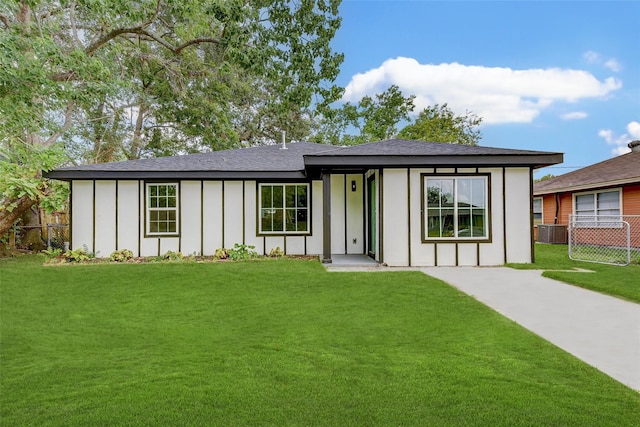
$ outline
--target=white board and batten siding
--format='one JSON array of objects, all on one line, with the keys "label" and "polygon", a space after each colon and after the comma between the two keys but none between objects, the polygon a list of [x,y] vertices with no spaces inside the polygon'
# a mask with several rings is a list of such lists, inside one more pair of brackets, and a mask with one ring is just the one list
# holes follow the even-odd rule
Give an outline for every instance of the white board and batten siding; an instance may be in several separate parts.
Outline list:
[{"label": "white board and batten siding", "polygon": [[314,181],[310,184],[311,218],[312,236],[257,236],[257,184],[256,180],[238,181],[213,181],[185,180],[179,181],[179,236],[162,237],[145,236],[145,182],[141,180],[73,180],[71,184],[71,199],[73,216],[71,222],[72,249],[85,248],[100,257],[107,257],[115,250],[130,249],[138,256],[156,256],[165,254],[169,250],[187,255],[196,254],[213,255],[218,248],[232,248],[236,243],[254,246],[257,253],[264,254],[277,247],[291,255],[318,255],[322,253],[322,181]]},{"label": "white board and batten siding", "polygon": [[[474,169],[428,168],[394,169],[383,169],[382,192],[382,249],[384,262],[390,266],[495,266],[510,262],[531,262],[530,189],[530,168],[482,168]],[[487,242],[422,242],[422,184],[422,174],[433,174],[454,175],[458,173],[481,174],[488,174],[490,178],[490,198],[489,223],[491,239]]]}]

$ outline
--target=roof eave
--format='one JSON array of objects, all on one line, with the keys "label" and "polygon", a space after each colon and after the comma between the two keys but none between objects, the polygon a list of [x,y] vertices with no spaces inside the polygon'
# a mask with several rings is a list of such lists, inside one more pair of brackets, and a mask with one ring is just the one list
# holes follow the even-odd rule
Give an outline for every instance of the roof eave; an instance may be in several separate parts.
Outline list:
[{"label": "roof eave", "polygon": [[66,181],[77,180],[107,180],[111,179],[122,180],[133,180],[144,179],[149,180],[156,179],[189,180],[210,179],[214,180],[219,179],[239,180],[248,179],[306,179],[305,171],[120,171],[90,170],[54,170],[49,172],[43,172],[43,176],[47,178]]},{"label": "roof eave", "polygon": [[563,161],[563,153],[543,153],[528,155],[519,154],[507,155],[425,155],[420,156],[410,155],[389,155],[385,156],[369,155],[349,155],[345,156],[335,155],[305,155],[304,160],[307,168],[322,167],[332,168],[359,167],[413,167],[480,166],[524,166],[538,168],[560,163]]}]

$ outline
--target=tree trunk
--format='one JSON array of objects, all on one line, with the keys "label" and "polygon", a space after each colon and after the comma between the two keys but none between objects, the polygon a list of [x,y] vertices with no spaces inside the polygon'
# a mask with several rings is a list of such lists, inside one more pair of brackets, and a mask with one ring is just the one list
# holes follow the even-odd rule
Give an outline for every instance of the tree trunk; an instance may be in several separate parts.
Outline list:
[{"label": "tree trunk", "polygon": [[36,202],[27,196],[23,196],[23,197],[17,200],[17,206],[10,212],[5,209],[0,210],[0,236],[4,236],[18,219],[29,209],[33,206]]}]

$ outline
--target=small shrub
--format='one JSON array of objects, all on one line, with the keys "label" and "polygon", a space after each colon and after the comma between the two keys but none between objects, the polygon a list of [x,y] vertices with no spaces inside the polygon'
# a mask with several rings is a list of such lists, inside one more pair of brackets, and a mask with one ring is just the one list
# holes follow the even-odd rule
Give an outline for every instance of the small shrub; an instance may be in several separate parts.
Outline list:
[{"label": "small shrub", "polygon": [[87,252],[84,248],[80,249],[70,250],[66,251],[63,256],[67,262],[74,262],[78,263],[89,260],[91,258]]},{"label": "small shrub", "polygon": [[169,250],[164,254],[163,258],[164,260],[173,261],[181,261],[184,257],[184,255],[180,252],[174,252]]},{"label": "small shrub", "polygon": [[284,250],[283,252],[279,246],[278,247],[271,249],[268,255],[270,257],[276,258],[281,257],[282,257],[285,255]]},{"label": "small shrub", "polygon": [[229,258],[234,261],[239,260],[245,260],[256,257],[258,253],[254,252],[255,246],[243,244],[239,244],[235,243],[233,249],[229,249]]},{"label": "small shrub", "polygon": [[214,256],[214,259],[222,260],[230,258],[229,257],[229,250],[224,248],[217,248],[215,252],[213,258]]},{"label": "small shrub", "polygon": [[63,256],[63,250],[59,248],[55,248],[49,247],[49,248],[42,251],[43,254],[50,260],[60,258]]},{"label": "small shrub", "polygon": [[132,260],[134,256],[132,251],[127,249],[122,249],[112,252],[110,255],[110,260],[116,262],[124,262]]}]

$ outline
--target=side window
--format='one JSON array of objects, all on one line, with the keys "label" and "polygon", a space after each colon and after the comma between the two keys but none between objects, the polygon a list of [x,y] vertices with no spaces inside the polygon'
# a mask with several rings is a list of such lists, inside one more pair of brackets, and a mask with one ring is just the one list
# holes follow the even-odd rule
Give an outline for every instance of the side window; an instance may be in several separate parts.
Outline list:
[{"label": "side window", "polygon": [[178,224],[178,183],[146,183],[146,235],[179,235]]},{"label": "side window", "polygon": [[540,198],[534,198],[533,201],[533,221],[534,225],[544,224],[543,223],[543,200],[540,196]]},{"label": "side window", "polygon": [[308,234],[310,229],[309,200],[308,201],[309,184],[259,184],[259,201],[258,205],[259,213],[259,234]]}]

